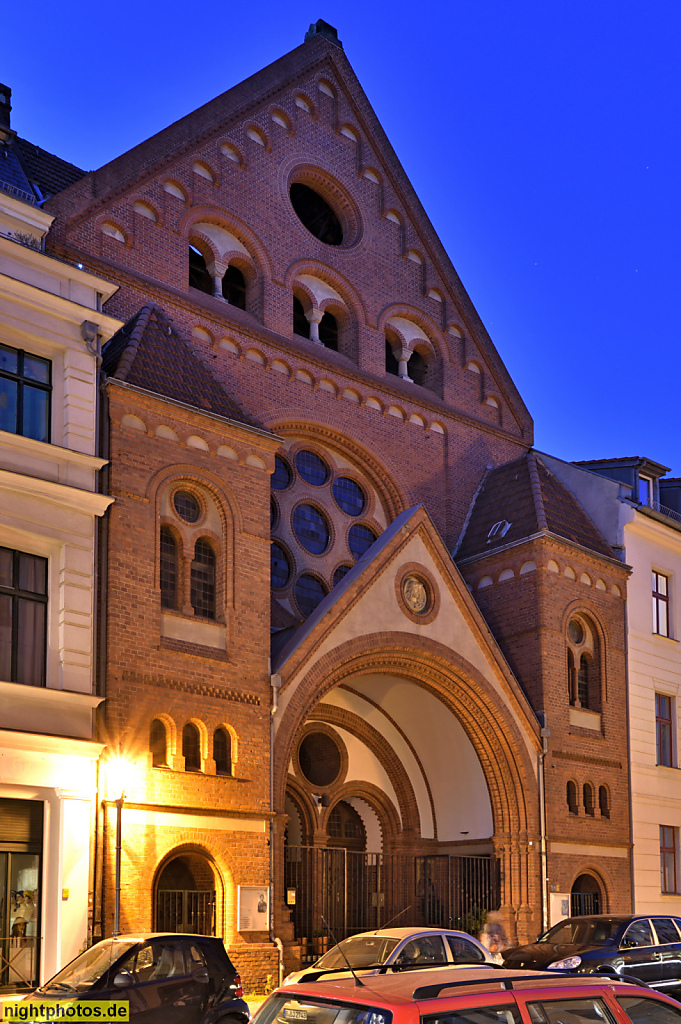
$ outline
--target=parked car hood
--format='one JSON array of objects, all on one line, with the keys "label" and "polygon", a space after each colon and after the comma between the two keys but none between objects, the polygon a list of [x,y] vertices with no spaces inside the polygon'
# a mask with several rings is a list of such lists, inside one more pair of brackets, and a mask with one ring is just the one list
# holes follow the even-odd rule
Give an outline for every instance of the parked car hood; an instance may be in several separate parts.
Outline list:
[{"label": "parked car hood", "polygon": [[538,942],[506,951],[502,954],[505,965],[514,966],[536,966],[545,967],[556,961],[577,955],[583,956],[596,953],[605,957],[616,951],[616,946],[589,945],[570,943],[559,944],[544,942]]}]

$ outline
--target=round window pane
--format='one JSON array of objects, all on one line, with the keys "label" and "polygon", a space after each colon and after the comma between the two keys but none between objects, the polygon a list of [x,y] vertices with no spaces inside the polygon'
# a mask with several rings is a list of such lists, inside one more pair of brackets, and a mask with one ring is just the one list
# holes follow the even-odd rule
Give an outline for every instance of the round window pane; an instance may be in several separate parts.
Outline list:
[{"label": "round window pane", "polygon": [[313,732],[306,735],[300,746],[298,755],[300,766],[304,776],[312,785],[325,787],[331,785],[337,779],[341,769],[341,756],[337,745],[328,734],[320,732]]},{"label": "round window pane", "polygon": [[288,558],[284,550],[278,544],[274,543],[271,546],[271,586],[274,590],[285,588],[290,576],[290,566]]},{"label": "round window pane", "polygon": [[342,511],[351,516],[358,516],[364,511],[365,505],[365,496],[361,487],[352,479],[345,477],[339,477],[334,482],[332,488],[333,494],[337,504]]},{"label": "round window pane", "polygon": [[582,644],[584,637],[584,630],[578,620],[571,620],[568,627],[568,632],[570,640],[575,644]]},{"label": "round window pane", "polygon": [[296,537],[303,548],[311,554],[321,554],[327,549],[329,538],[329,528],[323,515],[313,506],[306,504],[300,504],[295,510],[293,516],[293,527]]},{"label": "round window pane", "polygon": [[376,538],[372,530],[363,524],[357,524],[350,528],[348,539],[349,547],[351,552],[356,558],[360,558],[368,549],[372,545]]},{"label": "round window pane", "polygon": [[312,485],[316,486],[320,486],[324,484],[328,478],[328,470],[326,465],[321,458],[312,452],[307,450],[303,450],[298,453],[296,457],[296,467],[303,480]]},{"label": "round window pane", "polygon": [[271,487],[275,490],[283,490],[287,488],[291,481],[291,471],[286,461],[277,455],[275,458],[275,469],[271,477]]},{"label": "round window pane", "polygon": [[174,495],[173,502],[175,510],[179,517],[188,523],[196,523],[200,517],[200,506],[194,495],[187,491],[179,490]]},{"label": "round window pane", "polygon": [[352,567],[348,565],[341,565],[334,571],[333,578],[333,586],[336,586],[344,577],[350,571]]},{"label": "round window pane", "polygon": [[326,595],[327,591],[323,583],[315,577],[308,574],[302,574],[295,583],[295,595],[296,601],[303,615],[307,617],[311,614],[320,603]]},{"label": "round window pane", "polygon": [[305,227],[317,238],[327,244],[337,246],[342,244],[343,238],[343,231],[339,220],[332,208],[322,196],[310,187],[301,183],[293,183],[290,189],[290,197],[292,205],[298,217]]}]

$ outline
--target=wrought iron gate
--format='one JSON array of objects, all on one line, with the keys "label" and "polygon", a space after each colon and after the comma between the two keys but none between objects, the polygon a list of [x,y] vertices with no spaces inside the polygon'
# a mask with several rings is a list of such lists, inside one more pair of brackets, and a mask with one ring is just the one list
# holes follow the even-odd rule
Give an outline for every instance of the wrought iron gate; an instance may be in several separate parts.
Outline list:
[{"label": "wrought iron gate", "polygon": [[376,854],[351,851],[341,848],[318,848],[306,846],[287,846],[285,852],[286,900],[292,915],[296,939],[304,946],[303,959],[308,962],[322,953],[331,943],[320,917],[325,917],[337,939],[359,932],[385,926],[394,918],[396,926],[437,926],[478,932],[483,912],[498,909],[500,903],[498,863],[495,858],[440,855]]},{"label": "wrought iron gate", "polygon": [[215,891],[169,890],[158,890],[156,904],[156,931],[211,935],[215,933]]}]

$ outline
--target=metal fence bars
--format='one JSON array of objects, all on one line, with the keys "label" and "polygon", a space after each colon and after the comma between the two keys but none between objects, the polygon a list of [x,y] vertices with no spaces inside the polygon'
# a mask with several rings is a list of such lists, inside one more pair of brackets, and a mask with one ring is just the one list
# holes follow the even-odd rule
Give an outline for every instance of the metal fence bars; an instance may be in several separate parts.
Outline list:
[{"label": "metal fence bars", "polygon": [[338,848],[317,848],[309,846],[287,846],[285,850],[286,902],[291,913],[296,938],[303,947],[303,962],[308,963],[322,954],[333,942],[320,919],[324,916],[337,940],[359,932],[384,927],[394,920],[396,927],[427,926],[459,929],[477,934],[483,923],[485,912],[498,909],[500,902],[499,868],[497,860],[491,857],[365,853]]},{"label": "metal fence bars", "polygon": [[156,930],[164,932],[188,933],[210,935],[215,934],[215,912],[216,896],[215,891],[169,890],[158,890],[156,901]]}]

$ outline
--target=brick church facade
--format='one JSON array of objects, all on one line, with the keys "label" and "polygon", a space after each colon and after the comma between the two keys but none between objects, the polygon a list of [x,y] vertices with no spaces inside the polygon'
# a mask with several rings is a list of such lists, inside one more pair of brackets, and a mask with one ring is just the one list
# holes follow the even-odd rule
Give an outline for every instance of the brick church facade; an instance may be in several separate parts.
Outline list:
[{"label": "brick church facade", "polygon": [[[331,28],[319,22],[301,47],[49,200],[51,251],[120,286],[105,311],[126,324],[103,348],[102,448],[112,505],[102,532],[102,643],[106,656],[102,741],[131,764],[123,812],[121,930],[192,926],[216,930],[254,986],[276,975],[280,939],[288,966],[323,947],[321,912],[343,933],[379,925],[403,911],[400,923],[474,926],[483,910],[500,908],[511,940],[529,940],[566,909],[624,912],[631,908],[624,615],[627,570],[576,501],[533,449],[533,422],[389,144]],[[94,936],[112,933],[116,779],[98,820]]]}]

